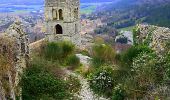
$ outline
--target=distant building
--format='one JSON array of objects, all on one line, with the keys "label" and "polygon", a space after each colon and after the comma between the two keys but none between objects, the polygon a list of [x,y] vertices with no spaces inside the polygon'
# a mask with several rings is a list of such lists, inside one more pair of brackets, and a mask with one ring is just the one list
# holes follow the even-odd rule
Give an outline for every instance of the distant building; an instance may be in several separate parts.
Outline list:
[{"label": "distant building", "polygon": [[117,53],[120,53],[125,51],[129,49],[133,44],[133,33],[130,31],[122,31],[121,30],[120,35],[116,36],[115,43],[116,41],[115,48]]},{"label": "distant building", "polygon": [[58,41],[62,40],[71,41],[75,44],[77,45],[81,44],[80,27],[80,1],[78,0],[45,0],[45,12],[46,30],[46,38],[50,41]]}]

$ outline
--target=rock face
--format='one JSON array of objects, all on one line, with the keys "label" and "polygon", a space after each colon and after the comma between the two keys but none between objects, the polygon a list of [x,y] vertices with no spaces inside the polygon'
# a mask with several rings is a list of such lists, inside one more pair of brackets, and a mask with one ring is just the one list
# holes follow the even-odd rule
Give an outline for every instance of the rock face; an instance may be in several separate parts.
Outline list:
[{"label": "rock face", "polygon": [[[26,68],[29,56],[29,49],[28,45],[29,43],[27,35],[23,30],[22,26],[20,22],[16,22],[10,26],[7,30],[6,33],[1,36],[0,37],[1,38],[3,38],[0,41],[2,41],[6,39],[7,41],[11,41],[12,45],[10,46],[10,44],[6,43],[3,44],[2,42],[0,45],[0,54],[3,55],[4,53],[9,56],[7,56],[8,64],[10,60],[11,64],[12,63],[7,70],[7,75],[5,77],[8,77],[9,80],[6,82],[9,84],[10,90],[10,96],[6,92],[5,97],[11,98],[13,100],[17,99],[15,98],[16,96],[20,97],[21,96],[20,91],[21,93],[21,90],[19,86],[19,82],[21,78],[22,72],[23,74],[23,69]],[[14,46],[14,48],[10,47],[12,46]],[[3,100],[2,97],[0,97]],[[1,76],[3,77],[5,76]],[[2,86],[1,88],[3,88]],[[2,83],[3,85],[3,82]]]},{"label": "rock face", "polygon": [[162,53],[164,52],[166,48],[166,45],[169,41],[170,43],[170,30],[169,28],[161,27],[151,25],[147,25],[141,24],[137,26],[137,30],[139,31],[137,35],[137,41],[138,39],[137,43],[144,43],[149,45],[147,46],[149,46],[158,53]]},{"label": "rock face", "polygon": [[45,0],[45,12],[46,30],[46,38],[50,41],[58,41],[63,40],[70,41],[79,46],[81,45],[80,26],[80,1],[78,0]]}]

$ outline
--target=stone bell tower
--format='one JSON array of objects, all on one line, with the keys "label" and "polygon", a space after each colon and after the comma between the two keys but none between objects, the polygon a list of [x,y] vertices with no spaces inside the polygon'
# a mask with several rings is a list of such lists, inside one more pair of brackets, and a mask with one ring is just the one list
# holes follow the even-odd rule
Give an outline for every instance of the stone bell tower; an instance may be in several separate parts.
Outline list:
[{"label": "stone bell tower", "polygon": [[50,41],[58,41],[63,40],[70,41],[77,45],[81,43],[80,30],[80,1],[78,0],[45,0],[45,12],[46,30],[46,38]]}]

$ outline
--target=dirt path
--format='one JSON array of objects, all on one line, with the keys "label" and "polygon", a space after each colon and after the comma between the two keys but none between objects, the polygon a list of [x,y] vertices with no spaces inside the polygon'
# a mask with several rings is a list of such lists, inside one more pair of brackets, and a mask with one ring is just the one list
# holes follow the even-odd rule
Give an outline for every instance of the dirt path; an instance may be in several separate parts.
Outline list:
[{"label": "dirt path", "polygon": [[82,86],[82,88],[78,96],[81,100],[108,100],[108,99],[100,97],[97,97],[91,90],[88,82],[87,79],[84,78],[80,75],[71,71],[67,70],[66,69],[66,73],[69,75],[71,75],[77,77],[79,79]]}]

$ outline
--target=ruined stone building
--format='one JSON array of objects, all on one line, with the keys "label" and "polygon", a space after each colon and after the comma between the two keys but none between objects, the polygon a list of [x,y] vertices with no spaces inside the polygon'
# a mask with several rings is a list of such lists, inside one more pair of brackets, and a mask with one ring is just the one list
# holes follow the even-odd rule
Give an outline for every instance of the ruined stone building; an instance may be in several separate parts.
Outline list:
[{"label": "ruined stone building", "polygon": [[[29,49],[28,45],[29,43],[27,35],[23,30],[22,26],[20,22],[15,22],[14,24],[10,25],[10,26],[4,34],[0,36],[0,53],[1,59],[3,62],[2,57],[5,58],[3,65],[1,62],[0,65],[1,69],[3,68],[3,70],[1,70],[0,75],[1,80],[0,83],[0,100],[6,100],[10,99],[12,100],[16,100],[15,96],[16,97],[19,97],[21,94],[21,89],[19,86],[19,82],[21,78],[24,68],[26,68],[29,56]],[[5,86],[4,88],[4,84],[8,84]],[[5,66],[7,67],[4,67]],[[9,88],[6,88],[7,87]]]},{"label": "ruined stone building", "polygon": [[146,43],[148,43],[148,46],[152,48],[154,50],[159,54],[160,54],[164,53],[167,47],[167,44],[170,43],[170,29],[165,27],[161,27],[152,25],[139,24],[138,26],[137,24],[137,30],[139,31],[137,35],[137,40],[135,41],[139,44]]},{"label": "ruined stone building", "polygon": [[80,27],[80,1],[78,0],[45,0],[45,12],[46,30],[46,38],[50,41],[56,41],[63,40],[70,41],[77,45],[81,44]]}]

